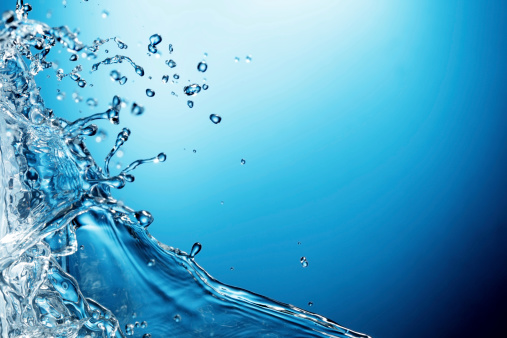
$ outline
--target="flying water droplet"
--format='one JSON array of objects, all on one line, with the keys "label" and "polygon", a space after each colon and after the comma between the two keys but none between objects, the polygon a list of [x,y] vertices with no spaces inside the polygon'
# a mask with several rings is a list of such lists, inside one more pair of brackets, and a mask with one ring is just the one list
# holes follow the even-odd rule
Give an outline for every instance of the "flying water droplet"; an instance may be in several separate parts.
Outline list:
[{"label": "flying water droplet", "polygon": [[85,246],[83,245],[81,245],[80,248],[80,250],[84,250]]},{"label": "flying water droplet", "polygon": [[76,61],[78,58],[77,54],[72,54],[69,59],[71,61]]},{"label": "flying water droplet", "polygon": [[245,60],[246,63],[250,63],[252,60],[252,56],[251,55],[247,55],[245,59]]},{"label": "flying water droplet", "polygon": [[193,153],[196,153],[196,149],[193,149]]},{"label": "flying water droplet", "polygon": [[146,94],[148,97],[152,97],[156,94],[155,93],[154,91],[150,89],[146,89]]},{"label": "flying water droplet", "polygon": [[144,112],[144,108],[143,106],[138,104],[134,102],[132,105],[131,112],[134,115],[142,115]]},{"label": "flying water droplet", "polygon": [[211,114],[209,118],[210,118],[211,121],[215,124],[217,124],[221,122],[222,118],[219,116],[215,114]]},{"label": "flying water droplet", "polygon": [[193,108],[194,104],[194,102],[190,100],[189,101],[188,99],[187,104],[189,108]]},{"label": "flying water droplet", "polygon": [[240,162],[241,164],[242,165],[243,165],[247,162],[243,159],[242,158]]},{"label": "flying water droplet", "polygon": [[56,97],[57,99],[57,100],[61,101],[64,100],[65,96],[66,96],[64,92],[59,92],[61,93],[58,93]]},{"label": "flying water droplet", "polygon": [[304,268],[308,267],[308,265],[309,265],[307,260],[306,257],[302,256],[300,260],[301,264],[303,267]]},{"label": "flying water droplet", "polygon": [[191,249],[189,257],[192,258],[194,258],[201,250],[202,246],[199,242],[195,242],[197,243],[194,243]]},{"label": "flying water droplet", "polygon": [[204,90],[206,90],[210,87],[206,84],[203,84],[202,89]]},{"label": "flying water droplet", "polygon": [[144,322],[141,322],[141,328],[147,328],[148,327],[148,323],[146,321],[142,321]]},{"label": "flying water droplet", "polygon": [[119,80],[118,78],[118,82],[120,85],[124,85],[127,81],[128,78],[126,76],[122,76]]},{"label": "flying water droplet", "polygon": [[181,77],[177,74],[174,74],[173,77],[174,79],[178,79]]},{"label": "flying water droplet", "polygon": [[68,288],[68,283],[64,281],[61,285],[64,290],[67,290]]},{"label": "flying water droplet", "polygon": [[162,81],[163,83],[167,83],[169,79],[169,76],[168,75],[164,75],[163,77],[162,75]]},{"label": "flying water droplet", "polygon": [[309,301],[311,302],[308,302],[308,306],[313,306],[313,302]]},{"label": "flying water droplet", "polygon": [[120,78],[121,74],[116,70],[112,70],[110,73],[111,80],[116,81]]},{"label": "flying water droplet", "polygon": [[239,57],[235,57],[234,60],[237,64],[240,60],[240,58]]},{"label": "flying water droplet", "polygon": [[134,325],[132,324],[127,324],[125,327],[125,334],[129,336],[135,335],[134,334]]},{"label": "flying water droplet", "polygon": [[201,87],[197,84],[193,84],[191,85],[185,86],[183,90],[186,95],[189,96],[193,96],[200,92],[201,91]]},{"label": "flying water droplet", "polygon": [[197,67],[198,71],[203,72],[203,73],[206,72],[206,71],[208,67],[206,62],[205,61],[201,61],[198,65]]},{"label": "flying water droplet", "polygon": [[224,201],[221,201],[220,204],[223,205],[224,205]]},{"label": "flying water droplet", "polygon": [[98,105],[98,101],[96,99],[92,98],[88,98],[86,102],[88,106],[92,107],[96,107]]},{"label": "flying water droplet", "polygon": [[154,219],[152,215],[148,211],[142,210],[135,213],[135,215],[136,219],[139,221],[140,225],[146,228],[147,227],[152,223]]},{"label": "flying water droplet", "polygon": [[105,19],[106,18],[109,16],[109,12],[105,10],[103,10],[101,14],[101,17]]},{"label": "flying water droplet", "polygon": [[157,34],[153,34],[149,39],[150,40],[150,44],[154,45],[154,46],[160,43],[162,40],[161,36]]},{"label": "flying water droplet", "polygon": [[142,338],[152,338],[152,335],[149,333],[147,333],[143,335]]},{"label": "flying water droplet", "polygon": [[233,271],[234,269],[234,267],[230,267],[230,270]]},{"label": "flying water droplet", "polygon": [[86,81],[84,79],[80,79],[78,82],[78,86],[82,88],[84,88],[86,85]]},{"label": "flying water droplet", "polygon": [[175,322],[180,322],[181,320],[181,316],[178,314],[176,314],[173,318]]},{"label": "flying water droplet", "polygon": [[175,61],[171,59],[172,60],[166,60],[165,62],[168,67],[173,68],[177,66],[175,65],[177,65]]},{"label": "flying water droplet", "polygon": [[95,140],[98,144],[99,143],[103,141],[107,138],[107,133],[105,131],[101,130],[99,130],[96,134]]},{"label": "flying water droplet", "polygon": [[171,44],[169,44],[168,50],[169,48],[169,53],[172,54],[173,50],[173,45]]}]

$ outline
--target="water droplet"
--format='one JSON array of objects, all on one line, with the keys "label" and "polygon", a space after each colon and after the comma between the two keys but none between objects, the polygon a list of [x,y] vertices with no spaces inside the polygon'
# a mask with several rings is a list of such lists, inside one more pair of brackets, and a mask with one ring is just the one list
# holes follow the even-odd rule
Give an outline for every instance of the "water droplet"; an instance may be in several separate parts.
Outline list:
[{"label": "water droplet", "polygon": [[142,115],[144,112],[144,108],[143,106],[138,104],[134,102],[132,105],[131,112],[134,115]]},{"label": "water droplet", "polygon": [[215,114],[211,114],[210,116],[210,120],[215,124],[217,124],[221,122],[222,118],[219,116]]},{"label": "water droplet", "polygon": [[205,61],[201,61],[198,65],[197,67],[198,71],[202,72],[206,72],[206,71],[208,67],[206,62]]},{"label": "water droplet", "polygon": [[110,73],[111,80],[116,81],[120,78],[121,75],[120,74],[117,70],[112,70]]},{"label": "water droplet", "polygon": [[151,267],[155,265],[155,260],[154,259],[150,259],[147,265],[149,267]]},{"label": "water droplet", "polygon": [[83,245],[81,245],[80,248],[82,250],[84,250],[85,246]]},{"label": "water droplet", "polygon": [[223,205],[224,205],[224,201],[221,201],[220,204]]},{"label": "water droplet", "polygon": [[69,286],[68,287],[68,283],[64,281],[61,285],[64,290],[67,290]]},{"label": "water droplet", "polygon": [[252,56],[251,55],[247,55],[245,59],[245,60],[246,63],[250,63],[252,60]]},{"label": "water droplet", "polygon": [[165,61],[166,65],[170,67],[171,68],[172,68],[176,67],[176,63],[175,61],[171,59],[172,60],[167,60]]},{"label": "water droplet", "polygon": [[157,50],[155,46],[151,44],[149,45],[148,46],[148,50],[149,52],[155,54],[153,53],[157,53]]},{"label": "water droplet", "polygon": [[96,107],[98,105],[98,101],[96,99],[92,98],[88,98],[86,102],[88,106],[92,107]]},{"label": "water droplet", "polygon": [[78,81],[78,85],[79,87],[84,88],[86,85],[86,81],[82,79]]},{"label": "water droplet", "polygon": [[173,77],[174,79],[178,79],[181,77],[177,74],[174,74]]},{"label": "water droplet", "polygon": [[193,153],[196,153],[196,149],[193,149]]},{"label": "water droplet", "polygon": [[168,75],[164,75],[163,77],[162,75],[162,81],[163,83],[167,83],[169,79],[169,76]]},{"label": "water droplet", "polygon": [[307,257],[302,256],[304,257],[301,257],[300,261],[302,265],[304,268],[308,267],[308,262],[306,258]]},{"label": "water droplet", "polygon": [[240,162],[241,164],[242,165],[243,165],[247,162],[243,159],[242,158]]},{"label": "water droplet", "polygon": [[240,60],[240,58],[239,57],[235,57],[234,60],[237,64]]},{"label": "water droplet", "polygon": [[234,267],[230,267],[230,270],[233,271],[234,269]]},{"label": "water droplet", "polygon": [[173,45],[171,44],[169,44],[169,53],[171,54],[173,51]]},{"label": "water droplet", "polygon": [[200,92],[201,91],[201,87],[197,84],[193,84],[191,85],[185,86],[183,90],[186,95],[189,96],[193,96]]},{"label": "water droplet", "polygon": [[210,87],[206,84],[203,84],[202,89],[204,90],[206,90]]},{"label": "water droplet", "polygon": [[135,69],[136,73],[141,76],[144,76],[144,69],[140,66],[136,66]]},{"label": "water droplet", "polygon": [[195,242],[197,243],[194,243],[191,249],[189,257],[192,258],[194,258],[200,251],[202,247],[202,246],[199,242]]},{"label": "water droplet", "polygon": [[127,81],[128,78],[126,76],[122,76],[119,80],[118,78],[118,82],[120,85],[124,85]]},{"label": "water droplet", "polygon": [[143,335],[142,338],[152,338],[152,335],[149,333],[147,333]]},{"label": "water droplet", "polygon": [[176,314],[173,318],[175,322],[180,322],[181,320],[181,316],[178,314]]},{"label": "water droplet", "polygon": [[78,58],[77,54],[72,54],[69,59],[71,61],[76,61]]},{"label": "water droplet", "polygon": [[160,153],[156,156],[158,157],[154,160],[154,163],[163,162],[165,162],[167,158],[166,154],[164,153]]},{"label": "water droplet", "polygon": [[189,100],[188,99],[187,104],[189,108],[193,108],[194,104],[193,101]]},{"label": "water droplet", "polygon": [[101,17],[105,19],[106,18],[109,16],[109,12],[105,10],[103,10],[101,14]]},{"label": "water droplet", "polygon": [[154,91],[150,89],[146,89],[146,94],[148,97],[152,97],[156,94],[155,93]]},{"label": "water droplet", "polygon": [[144,320],[141,324],[141,328],[147,328],[148,327],[148,323],[145,321]]},{"label": "water droplet", "polygon": [[135,335],[134,334],[134,325],[132,324],[127,324],[125,327],[125,334],[129,336]]},{"label": "water droplet", "polygon": [[96,320],[98,320],[100,317],[100,311],[98,310],[93,310],[92,313],[92,318]]},{"label": "water droplet", "polygon": [[57,100],[61,101],[64,100],[65,96],[66,96],[64,92],[59,92],[61,93],[58,93],[56,97],[57,99]]},{"label": "water droplet", "polygon": [[207,57],[208,55],[209,54],[205,52],[204,55],[204,57]]},{"label": "water droplet", "polygon": [[140,323],[136,321],[134,325],[136,327],[134,328],[139,328],[140,327]]},{"label": "water droplet", "polygon": [[308,306],[313,306],[313,302],[309,301],[311,302],[308,302]]},{"label": "water droplet", "polygon": [[158,44],[162,41],[162,37],[161,36],[157,34],[153,34],[149,39],[151,44],[153,45],[157,45]]},{"label": "water droplet", "polygon": [[142,210],[135,213],[135,215],[136,219],[139,221],[140,225],[146,228],[147,227],[153,222],[153,216],[149,212],[145,210]]},{"label": "water droplet", "polygon": [[301,245],[301,242],[298,241],[297,244],[300,245]]}]

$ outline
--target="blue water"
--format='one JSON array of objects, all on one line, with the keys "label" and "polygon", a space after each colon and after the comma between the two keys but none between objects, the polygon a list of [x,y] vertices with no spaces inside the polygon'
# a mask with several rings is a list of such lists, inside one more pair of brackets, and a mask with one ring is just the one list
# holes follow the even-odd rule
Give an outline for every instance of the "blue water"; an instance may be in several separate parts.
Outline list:
[{"label": "blue water", "polygon": [[[123,114],[121,126],[109,129],[105,143],[86,142],[96,158],[104,158],[122,127],[128,126],[133,133],[121,159],[122,165],[166,151],[167,163],[136,169],[136,181],[114,194],[129,206],[150,211],[156,219],[149,231],[160,241],[189,252],[196,240],[204,245],[196,260],[218,279],[321,314],[376,337],[435,336],[469,336],[471,323],[485,335],[503,335],[506,274],[502,268],[507,260],[503,244],[505,240],[505,98],[505,5],[500,1],[408,3],[397,1],[294,2],[290,4],[160,3],[140,4],[109,1],[106,7],[91,0],[59,6],[41,1],[31,15],[54,26],[81,27],[81,41],[118,35],[129,45],[128,54],[148,72],[142,81],[127,64],[117,68],[128,80],[124,86],[109,80],[110,67],[94,74],[82,73],[88,84],[83,90],[68,78],[59,83],[42,72],[37,81],[47,105],[70,120],[89,113],[86,98],[96,97],[103,109],[117,93],[146,108],[142,116]],[[196,96],[191,110],[180,88],[183,84],[200,83],[205,76],[210,88]],[[155,63],[146,55],[151,34],[162,35],[161,58]],[[161,75],[181,75],[178,86],[162,86]],[[60,62],[68,73],[75,65],[63,51]],[[113,44],[108,46],[101,59],[121,53]],[[202,75],[195,67],[205,57],[209,68]],[[213,112],[224,119],[216,126],[208,118]],[[85,100],[76,104],[71,97],[75,89]],[[57,87],[66,91],[66,99],[57,101]],[[178,63],[172,70],[163,63],[171,58]],[[144,90],[151,87],[157,95],[149,99]],[[303,269],[299,259],[305,255],[310,265]],[[105,8],[111,14],[105,19],[100,15]],[[169,55],[168,43],[175,49]]]}]

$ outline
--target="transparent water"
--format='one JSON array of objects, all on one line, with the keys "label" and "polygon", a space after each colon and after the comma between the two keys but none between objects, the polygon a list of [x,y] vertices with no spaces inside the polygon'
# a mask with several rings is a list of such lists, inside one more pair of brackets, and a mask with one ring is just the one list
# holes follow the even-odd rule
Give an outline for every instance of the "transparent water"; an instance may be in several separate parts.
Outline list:
[{"label": "transparent water", "polygon": [[[84,138],[100,133],[95,120],[119,124],[123,100],[115,95],[108,110],[73,121],[67,121],[45,106],[34,79],[35,75],[51,67],[50,56],[51,48],[60,43],[68,49],[71,61],[78,52],[95,53],[108,39],[85,45],[66,26],[54,28],[27,18],[31,7],[18,0],[16,10],[4,13],[0,25],[0,171],[0,271],[0,331],[2,337],[209,337],[368,337],[343,327],[327,318],[217,281],[195,262],[202,245],[196,242],[189,253],[160,243],[147,230],[154,219],[148,211],[131,209],[114,199],[114,189],[120,189],[134,181],[132,171],[141,164],[164,162],[167,156],[162,153],[147,159],[134,161],[117,175],[110,174],[109,165],[112,157],[128,139],[130,132],[126,127],[120,132],[103,166],[98,165],[87,149]],[[93,65],[90,71],[112,71],[104,66],[125,61],[131,64],[139,76],[144,76],[144,70],[126,55],[116,55]],[[79,65],[69,74],[57,73],[59,79],[69,75],[81,87],[86,86]],[[199,93],[201,86],[194,84],[181,88],[189,97]],[[148,49],[154,53],[162,40],[152,35]],[[135,114],[142,114],[142,106],[132,105]],[[128,49],[123,42],[113,37],[120,49]],[[219,116],[213,114],[210,118],[214,124],[220,122]],[[302,265],[309,264],[303,256]],[[114,74],[115,82],[120,75]]]}]

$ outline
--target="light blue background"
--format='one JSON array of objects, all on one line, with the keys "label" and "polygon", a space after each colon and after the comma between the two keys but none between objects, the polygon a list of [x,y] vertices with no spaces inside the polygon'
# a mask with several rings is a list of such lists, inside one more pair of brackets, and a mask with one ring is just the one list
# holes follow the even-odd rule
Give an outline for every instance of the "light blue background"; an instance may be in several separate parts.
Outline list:
[{"label": "light blue background", "polygon": [[[148,209],[156,219],[149,230],[158,240],[186,251],[198,240],[204,246],[196,261],[219,280],[322,314],[352,329],[378,337],[453,337],[470,335],[505,334],[506,296],[506,156],[506,1],[184,1],[68,1],[66,8],[58,1],[34,1],[32,18],[80,29],[82,41],[118,36],[130,47],[122,52],[112,43],[102,46],[99,59],[123,53],[144,67],[147,75],[139,78],[129,65],[103,66],[90,75],[91,61],[68,62],[69,53],[52,51],[50,55],[67,72],[80,62],[85,70],[80,74],[92,85],[80,90],[68,77],[57,83],[52,70],[37,77],[47,104],[60,116],[70,119],[106,109],[115,93],[145,106],[144,116],[133,116],[124,108],[119,127],[102,124],[110,137],[102,143],[87,142],[100,163],[112,145],[117,132],[125,125],[133,131],[124,151],[123,164],[166,151],[168,162],[138,168],[135,183],[113,194],[135,209]],[[190,82],[202,83],[205,76],[210,89],[196,96],[194,109],[188,109],[181,87]],[[149,35],[161,34],[160,58],[146,56]],[[84,102],[75,104],[70,96],[76,89],[84,98],[97,97],[100,106],[91,111]],[[109,80],[109,72],[115,68],[129,79],[124,87]],[[179,84],[162,84],[161,75],[179,73]],[[206,51],[209,70],[203,75],[195,69]],[[223,122],[215,126],[208,118],[211,113],[221,115]],[[163,62],[172,57],[179,65],[171,70]],[[64,101],[56,101],[57,87],[67,94]],[[300,256],[307,256],[309,268],[301,267]],[[146,87],[156,91],[154,98],[145,96]],[[168,44],[174,44],[174,53],[169,57]],[[245,63],[245,55],[252,55],[252,63]],[[110,13],[104,20],[100,15],[104,9]],[[12,1],[1,8],[14,8]]]}]

